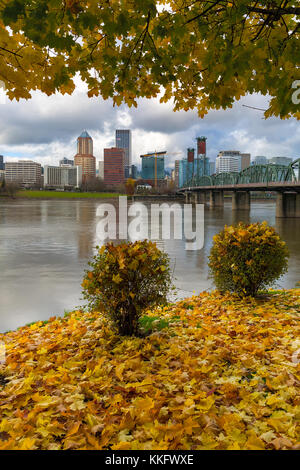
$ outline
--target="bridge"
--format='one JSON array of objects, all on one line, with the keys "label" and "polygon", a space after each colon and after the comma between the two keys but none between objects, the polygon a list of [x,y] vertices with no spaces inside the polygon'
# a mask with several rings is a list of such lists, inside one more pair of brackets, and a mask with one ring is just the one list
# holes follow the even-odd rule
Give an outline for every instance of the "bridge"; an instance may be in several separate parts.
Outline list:
[{"label": "bridge", "polygon": [[250,195],[251,191],[276,192],[276,217],[300,217],[300,159],[297,159],[288,166],[284,166],[272,164],[262,165],[253,165],[239,172],[229,173],[222,173],[210,176],[204,176],[197,178],[193,177],[187,182],[185,187],[179,188],[178,192],[184,193],[186,202],[206,203],[208,193],[210,207],[222,207],[224,203],[224,192],[232,192],[232,210],[250,210],[251,199]]}]

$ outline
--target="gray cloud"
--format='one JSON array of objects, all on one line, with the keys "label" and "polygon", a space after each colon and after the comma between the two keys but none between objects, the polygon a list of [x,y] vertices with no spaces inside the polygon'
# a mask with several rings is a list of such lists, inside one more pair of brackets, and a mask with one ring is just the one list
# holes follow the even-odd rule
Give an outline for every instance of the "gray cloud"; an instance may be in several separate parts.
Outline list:
[{"label": "gray cloud", "polygon": [[[80,85],[73,96],[55,95],[49,98],[36,91],[31,101],[9,102],[0,106],[0,154],[6,155],[8,159],[15,157],[30,158],[46,163],[55,163],[63,156],[73,157],[76,152],[76,138],[85,127],[94,139],[95,155],[97,159],[102,158],[104,147],[114,145],[114,132],[116,128],[131,128],[133,132],[133,147],[134,161],[139,163],[139,155],[150,150],[166,149],[170,152],[181,152],[185,154],[187,147],[196,146],[195,137],[202,134],[208,137],[207,145],[209,158],[214,159],[220,149],[236,149],[256,155],[276,156],[282,155],[298,157],[300,152],[300,123],[293,119],[283,121],[274,117],[264,121],[262,112],[243,107],[242,103],[263,108],[267,107],[267,98],[256,95],[246,97],[234,105],[232,109],[211,111],[204,119],[200,119],[195,111],[183,112],[173,112],[171,103],[160,104],[158,99],[147,100],[141,99],[137,108],[113,107],[111,100],[104,101],[100,98],[89,99]],[[171,155],[168,160],[169,166],[177,157]]]}]

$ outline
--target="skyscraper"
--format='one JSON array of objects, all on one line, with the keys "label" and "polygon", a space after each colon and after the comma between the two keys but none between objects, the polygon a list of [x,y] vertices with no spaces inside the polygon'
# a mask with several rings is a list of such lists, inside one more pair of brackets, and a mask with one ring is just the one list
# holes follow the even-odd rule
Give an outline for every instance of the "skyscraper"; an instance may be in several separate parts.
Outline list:
[{"label": "skyscraper", "polygon": [[114,185],[123,184],[125,181],[125,173],[124,169],[125,155],[125,150],[122,148],[114,148],[110,148],[104,149],[104,183],[108,185]]},{"label": "skyscraper", "polygon": [[77,142],[77,154],[84,155],[93,155],[93,140],[86,130],[82,132],[82,134],[78,137]]},{"label": "skyscraper", "polygon": [[155,180],[164,180],[165,176],[165,156],[166,152],[157,152],[156,155],[151,153],[143,155],[141,155],[142,161],[142,179],[147,181],[150,184],[155,184]]},{"label": "skyscraper", "polygon": [[121,148],[125,150],[125,168],[128,172],[132,162],[132,139],[131,130],[124,130],[118,129],[120,130],[116,130],[116,146],[117,148]]},{"label": "skyscraper", "polygon": [[1,154],[0,157],[0,170],[4,170],[5,168],[4,162],[4,158]]},{"label": "skyscraper", "polygon": [[75,166],[82,166],[82,182],[85,183],[90,179],[96,177],[96,160],[93,154],[93,140],[86,130],[77,138],[77,153],[74,158],[74,162]]},{"label": "skyscraper", "polygon": [[241,153],[241,170],[243,170],[249,167],[250,167],[251,156],[250,153]]},{"label": "skyscraper", "polygon": [[206,142],[207,138],[203,136],[199,137],[197,137],[197,158],[200,158],[200,156],[206,157]]},{"label": "skyscraper", "polygon": [[179,187],[179,174],[180,160],[175,160],[175,168],[174,166],[175,173],[175,177],[174,175],[175,181],[175,186],[178,187]]}]

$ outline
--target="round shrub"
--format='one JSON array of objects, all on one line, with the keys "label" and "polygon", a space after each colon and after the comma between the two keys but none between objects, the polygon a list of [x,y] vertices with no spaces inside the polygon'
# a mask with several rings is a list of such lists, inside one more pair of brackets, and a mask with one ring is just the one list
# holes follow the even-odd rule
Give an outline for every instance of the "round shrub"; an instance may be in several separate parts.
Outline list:
[{"label": "round shrub", "polygon": [[150,241],[145,240],[132,243],[123,243],[116,245],[110,242],[98,249],[98,253],[88,265],[92,268],[86,271],[82,285],[84,298],[88,300],[90,309],[103,311],[111,318],[121,335],[139,335],[139,318],[144,310],[167,302],[167,295],[171,286],[171,277],[168,256],[157,248],[156,244]]},{"label": "round shrub", "polygon": [[276,231],[265,222],[248,225],[240,222],[237,226],[227,226],[218,234],[213,237],[214,242],[209,257],[209,267],[216,286],[219,290],[235,292],[241,295],[246,295],[255,296],[259,290],[271,285],[283,274],[287,271],[289,252],[285,243],[276,232]]}]

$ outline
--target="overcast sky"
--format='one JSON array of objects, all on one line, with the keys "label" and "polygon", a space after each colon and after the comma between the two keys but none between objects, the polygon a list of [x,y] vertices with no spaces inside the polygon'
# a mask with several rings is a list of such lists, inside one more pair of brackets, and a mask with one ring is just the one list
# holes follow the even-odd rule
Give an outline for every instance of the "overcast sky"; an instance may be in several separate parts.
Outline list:
[{"label": "overcast sky", "polygon": [[[103,159],[103,148],[113,146],[115,142],[115,128],[128,128],[132,129],[133,153],[133,163],[140,163],[139,155],[151,151],[166,150],[171,153],[182,152],[182,156],[186,154],[186,147],[196,147],[195,137],[203,135],[207,137],[207,154],[214,161],[219,150],[237,150],[250,153],[252,157],[257,155],[274,156],[287,156],[295,159],[300,157],[300,123],[294,119],[282,120],[275,118],[264,120],[262,112],[243,107],[242,104],[263,108],[267,107],[267,98],[256,95],[244,97],[229,110],[211,111],[204,119],[200,119],[195,111],[183,112],[172,112],[172,103],[160,104],[158,99],[140,100],[138,108],[114,107],[111,101],[87,97],[85,87],[82,83],[78,83],[78,87],[72,96],[56,95],[49,97],[38,92],[34,93],[32,100],[26,101],[0,103],[0,154],[4,154],[6,162],[17,158],[34,160],[44,164],[57,164],[62,157],[73,158],[76,152],[76,139],[85,128],[94,139],[94,154],[97,160]],[[171,166],[174,160],[180,158],[180,155],[169,155],[167,166]]]}]

